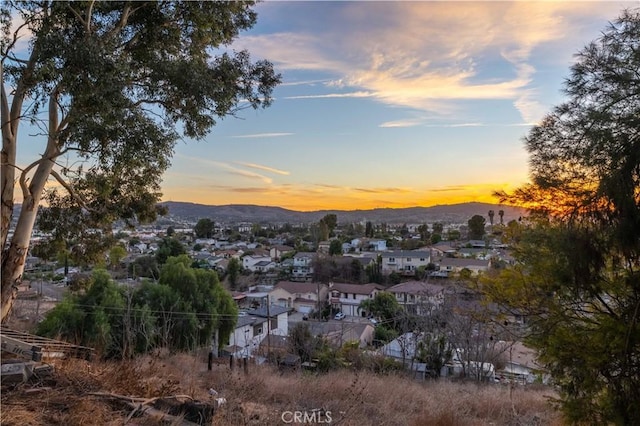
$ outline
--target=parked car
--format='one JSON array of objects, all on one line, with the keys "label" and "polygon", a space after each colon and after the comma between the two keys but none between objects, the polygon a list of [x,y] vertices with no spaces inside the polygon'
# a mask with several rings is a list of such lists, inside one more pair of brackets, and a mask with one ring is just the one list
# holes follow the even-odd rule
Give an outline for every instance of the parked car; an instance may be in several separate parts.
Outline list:
[{"label": "parked car", "polygon": [[373,317],[369,317],[369,322],[370,320],[371,324],[376,325],[378,324],[378,321],[374,318]]},{"label": "parked car", "polygon": [[336,314],[334,318],[336,320],[341,320],[345,318],[347,316],[342,312],[340,312]]}]

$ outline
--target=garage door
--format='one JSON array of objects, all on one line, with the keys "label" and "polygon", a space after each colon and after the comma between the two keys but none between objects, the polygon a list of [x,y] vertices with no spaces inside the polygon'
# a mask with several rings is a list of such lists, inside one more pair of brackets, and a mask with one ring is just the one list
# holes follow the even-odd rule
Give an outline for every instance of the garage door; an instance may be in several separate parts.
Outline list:
[{"label": "garage door", "polygon": [[299,305],[298,310],[298,311],[302,313],[306,313],[307,314],[312,312],[313,308],[312,306]]}]

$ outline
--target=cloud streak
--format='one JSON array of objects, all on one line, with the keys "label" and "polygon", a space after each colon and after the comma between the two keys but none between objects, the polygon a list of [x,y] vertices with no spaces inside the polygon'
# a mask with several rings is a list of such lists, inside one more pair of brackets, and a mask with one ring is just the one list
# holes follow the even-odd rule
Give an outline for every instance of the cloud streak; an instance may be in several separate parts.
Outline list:
[{"label": "cloud streak", "polygon": [[270,138],[275,137],[290,136],[294,134],[295,133],[281,132],[276,132],[272,133],[260,133],[256,134],[238,135],[232,136],[232,138]]},{"label": "cloud streak", "polygon": [[252,163],[238,162],[236,163],[242,166],[265,171],[281,175],[290,175],[290,172],[262,165]]},{"label": "cloud streak", "polygon": [[[537,71],[530,58],[537,48],[567,39],[583,16],[602,16],[603,6],[589,2],[585,4],[574,2],[468,2],[367,2],[365,7],[361,2],[333,2],[330,8],[330,20],[324,20],[307,33],[297,32],[282,32],[241,38],[238,44],[271,59],[280,69],[319,71],[334,77],[326,86],[352,89],[349,93],[288,95],[287,99],[370,97],[385,104],[450,115],[458,111],[460,102],[468,100],[509,100],[527,123],[539,121],[547,107],[541,103],[532,81]],[[488,79],[479,66],[487,57],[509,67],[510,73]],[[263,6],[275,12],[280,11],[289,19],[295,19],[284,13],[291,4],[274,2]],[[418,124],[400,121],[384,123],[380,127],[407,127]],[[297,3],[297,10],[302,10],[306,5]]]},{"label": "cloud streak", "polygon": [[285,99],[311,99],[334,98],[361,98],[374,97],[375,93],[359,91],[361,92],[341,93],[322,94],[316,95],[305,95],[289,96],[283,98]]}]

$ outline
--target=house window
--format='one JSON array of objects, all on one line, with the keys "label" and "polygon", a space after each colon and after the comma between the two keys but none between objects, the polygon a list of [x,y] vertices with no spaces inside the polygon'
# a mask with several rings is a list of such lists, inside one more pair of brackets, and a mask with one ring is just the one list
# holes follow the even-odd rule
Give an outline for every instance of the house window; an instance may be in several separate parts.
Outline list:
[{"label": "house window", "polygon": [[262,334],[263,331],[262,326],[263,325],[256,325],[255,327],[254,325],[253,334],[254,336]]},{"label": "house window", "polygon": [[412,258],[406,258],[407,263],[408,262],[411,262],[412,260]]},{"label": "house window", "polygon": [[389,258],[389,263],[395,263],[395,258]]},{"label": "house window", "polygon": [[270,323],[270,327],[272,331],[278,328],[278,323],[277,318],[271,318]]},{"label": "house window", "polygon": [[352,294],[352,299],[356,300],[354,299],[356,299],[356,294]]},{"label": "house window", "polygon": [[420,262],[424,262],[427,260],[424,258],[420,258]]}]

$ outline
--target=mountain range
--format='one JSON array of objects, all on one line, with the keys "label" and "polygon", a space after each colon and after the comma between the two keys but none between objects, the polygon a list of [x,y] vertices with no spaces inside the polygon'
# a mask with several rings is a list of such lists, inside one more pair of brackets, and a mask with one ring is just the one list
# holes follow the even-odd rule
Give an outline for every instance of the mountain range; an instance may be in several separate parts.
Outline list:
[{"label": "mountain range", "polygon": [[243,222],[280,224],[287,223],[293,224],[317,222],[327,214],[336,214],[339,223],[352,223],[370,221],[374,223],[408,224],[442,222],[447,223],[466,223],[473,215],[481,215],[489,222],[488,213],[491,209],[495,212],[494,223],[500,223],[499,210],[504,211],[504,223],[526,215],[526,210],[518,207],[477,202],[473,202],[425,207],[395,208],[381,208],[366,210],[322,210],[305,212],[290,210],[279,207],[251,205],[206,205],[187,202],[179,202],[169,201],[160,203],[168,209],[168,218],[194,223],[203,218],[208,218],[216,222],[231,223]]}]

